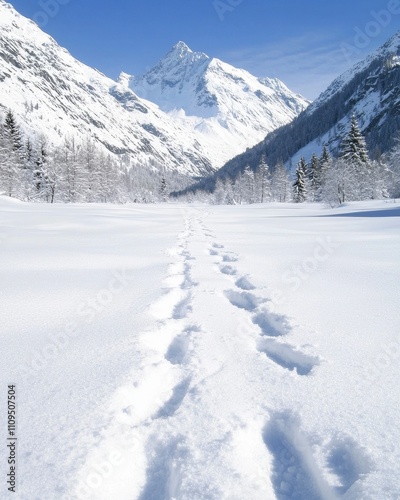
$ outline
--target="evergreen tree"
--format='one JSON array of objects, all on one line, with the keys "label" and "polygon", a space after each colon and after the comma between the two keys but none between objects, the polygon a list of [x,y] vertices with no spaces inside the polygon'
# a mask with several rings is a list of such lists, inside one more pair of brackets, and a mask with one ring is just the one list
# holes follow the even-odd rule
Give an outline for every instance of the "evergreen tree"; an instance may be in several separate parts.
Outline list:
[{"label": "evergreen tree", "polygon": [[25,143],[23,158],[24,159],[23,168],[21,174],[21,179],[23,192],[22,199],[29,201],[32,200],[35,194],[34,185],[33,178],[34,180],[35,163],[34,148],[32,143],[30,139],[28,138]]},{"label": "evergreen tree", "polygon": [[18,152],[22,157],[22,149],[23,145],[22,136],[19,127],[16,122],[14,115],[10,109],[7,114],[5,119],[4,126],[5,131],[9,138],[12,150]]},{"label": "evergreen tree", "polygon": [[23,164],[23,153],[22,136],[13,114],[10,110],[8,112],[1,130],[1,166],[2,188],[7,196],[13,197],[22,198],[23,194],[22,174]]},{"label": "evergreen tree", "polygon": [[50,194],[48,190],[47,167],[48,156],[45,138],[42,137],[36,147],[33,176],[33,180],[35,191],[35,199],[43,199],[48,200]]},{"label": "evergreen tree", "polygon": [[345,161],[357,165],[362,166],[367,164],[369,160],[368,155],[365,139],[361,133],[356,119],[354,114],[351,119],[350,130],[343,140],[341,146],[341,150],[340,157]]},{"label": "evergreen tree", "polygon": [[314,152],[311,158],[308,171],[309,187],[310,187],[309,200],[312,201],[320,201],[320,192],[322,179],[321,178],[321,169],[320,162],[318,158]]},{"label": "evergreen tree", "polygon": [[353,114],[349,132],[341,144],[340,159],[347,164],[347,176],[349,183],[347,191],[342,193],[346,200],[359,200],[371,198],[373,178],[372,166],[369,160],[368,153],[365,140],[359,129],[357,121]]},{"label": "evergreen tree", "polygon": [[318,189],[316,193],[316,197],[317,201],[324,201],[325,199],[324,190],[325,192],[325,186],[327,182],[329,173],[332,166],[332,159],[329,153],[328,149],[326,145],[324,145],[323,150],[321,156],[319,160],[319,166],[320,184]]},{"label": "evergreen tree", "polygon": [[305,202],[307,199],[306,177],[307,175],[307,165],[303,156],[297,165],[296,174],[296,179],[293,185],[293,197],[295,202],[300,203]]},{"label": "evergreen tree", "polygon": [[165,177],[165,175],[163,175],[161,179],[160,188],[159,190],[160,198],[162,202],[166,202],[168,199],[167,185]]}]

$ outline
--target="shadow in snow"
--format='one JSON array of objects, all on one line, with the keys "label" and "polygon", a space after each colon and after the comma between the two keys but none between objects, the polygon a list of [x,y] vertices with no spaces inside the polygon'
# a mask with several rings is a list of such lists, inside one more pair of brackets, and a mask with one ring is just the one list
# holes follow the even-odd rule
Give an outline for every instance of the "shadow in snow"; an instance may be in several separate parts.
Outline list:
[{"label": "shadow in snow", "polygon": [[285,335],[290,332],[290,327],[287,319],[285,316],[269,312],[267,309],[263,309],[254,315],[252,319],[253,323],[259,326],[262,331],[262,335],[276,337]]},{"label": "shadow in snow", "polygon": [[228,275],[232,275],[232,276],[237,274],[237,270],[233,267],[229,265],[224,265],[226,266],[221,266],[220,269],[221,273]]},{"label": "shadow in snow", "polygon": [[272,416],[263,433],[264,442],[273,457],[272,482],[277,500],[332,500],[334,496],[317,467],[312,454],[311,449],[305,438],[301,433],[299,419],[288,412],[283,412]]},{"label": "shadow in snow", "polygon": [[246,292],[238,292],[233,290],[224,291],[226,296],[232,305],[241,309],[244,309],[248,311],[254,311],[258,307],[260,303],[265,302],[265,299],[262,299],[250,293]]},{"label": "shadow in snow", "polygon": [[162,418],[172,417],[181,405],[189,389],[191,379],[187,378],[179,384],[173,389],[173,393],[171,397],[163,406],[157,413],[153,418],[155,419]]},{"label": "shadow in snow", "polygon": [[296,370],[300,376],[309,375],[313,368],[319,364],[319,360],[317,358],[310,356],[298,351],[286,344],[282,344],[271,339],[269,339],[265,338],[260,339],[257,346],[259,351],[267,355],[267,357],[280,366],[291,371]]},{"label": "shadow in snow", "polygon": [[358,217],[356,218],[365,217],[369,217],[373,218],[380,217],[400,217],[400,207],[396,207],[391,209],[375,210],[369,210],[358,212],[354,212],[339,214],[320,215],[319,217]]},{"label": "shadow in snow", "polygon": [[174,438],[167,444],[161,443],[156,446],[153,445],[151,450],[148,450],[148,456],[152,457],[147,472],[147,482],[138,500],[165,500],[175,498],[179,493],[181,482],[181,464],[185,462],[187,451],[180,445],[181,438]]},{"label": "shadow in snow", "polygon": [[246,291],[255,290],[256,288],[249,280],[246,276],[242,276],[244,277],[239,278],[235,283],[236,286],[241,289]]},{"label": "shadow in snow", "polygon": [[338,436],[332,440],[329,446],[330,448],[327,461],[328,466],[332,472],[338,476],[342,485],[337,488],[337,492],[342,495],[348,491],[354,483],[372,471],[373,467],[372,461],[365,451],[349,436]]}]

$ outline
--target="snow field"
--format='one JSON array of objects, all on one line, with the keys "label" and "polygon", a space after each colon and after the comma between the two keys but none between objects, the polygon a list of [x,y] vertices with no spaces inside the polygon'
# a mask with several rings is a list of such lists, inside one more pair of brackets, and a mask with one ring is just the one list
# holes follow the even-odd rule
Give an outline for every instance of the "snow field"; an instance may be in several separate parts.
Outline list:
[{"label": "snow field", "polygon": [[[396,498],[399,493],[399,453],[395,445],[399,429],[398,357],[393,347],[398,341],[399,214],[397,206],[379,202],[354,204],[334,211],[312,206],[275,205],[232,207],[177,206],[128,207],[41,207],[2,201],[3,252],[11,266],[1,265],[2,280],[9,286],[2,302],[19,321],[11,321],[0,339],[5,349],[18,348],[21,362],[31,358],[33,350],[43,345],[54,326],[72,316],[80,332],[28,382],[20,373],[21,433],[22,438],[20,498],[113,499],[265,499]],[[77,313],[77,304],[88,308],[110,284],[118,267],[133,280],[92,318]],[[54,304],[55,319],[31,306],[21,312],[22,299],[28,304],[33,289],[36,304]],[[47,482],[44,488],[36,471],[46,470]],[[36,431],[46,419],[47,425],[38,438]],[[21,258],[14,253],[16,249],[26,248]],[[2,376],[3,380],[14,365],[9,364]],[[25,281],[17,279],[22,268]]]}]

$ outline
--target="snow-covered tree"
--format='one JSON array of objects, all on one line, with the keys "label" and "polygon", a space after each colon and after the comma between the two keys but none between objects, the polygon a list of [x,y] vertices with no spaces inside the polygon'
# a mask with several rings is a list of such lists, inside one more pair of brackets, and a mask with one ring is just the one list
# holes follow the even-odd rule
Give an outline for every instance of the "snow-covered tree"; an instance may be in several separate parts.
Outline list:
[{"label": "snow-covered tree", "polygon": [[319,201],[319,195],[322,181],[321,176],[321,168],[319,159],[314,152],[311,158],[310,165],[309,163],[308,170],[309,191],[308,200],[311,201]]},{"label": "snow-covered tree", "polygon": [[226,185],[225,180],[220,177],[219,177],[216,182],[214,193],[213,192],[213,197],[212,202],[217,205],[222,205],[226,204]]},{"label": "snow-covered tree", "polygon": [[22,136],[12,111],[8,111],[4,122],[0,131],[0,144],[1,166],[0,164],[1,187],[3,191],[7,196],[21,198],[23,194],[22,174],[22,170],[24,166],[24,160]]},{"label": "snow-covered tree", "polygon": [[255,176],[253,171],[249,165],[247,165],[243,173],[242,182],[242,198],[245,203],[256,203],[255,180]]},{"label": "snow-covered tree", "polygon": [[162,202],[166,202],[168,199],[167,183],[166,180],[165,176],[163,175],[161,179],[160,187],[159,192],[160,198]]},{"label": "snow-covered tree", "polygon": [[388,185],[388,191],[389,195],[393,198],[400,198],[400,137],[394,147],[387,156],[387,163]]},{"label": "snow-covered tree", "polygon": [[276,166],[272,174],[271,178],[271,182],[272,200],[275,201],[284,203],[285,202],[289,202],[291,199],[291,184],[288,171],[287,170],[282,162],[279,162]]},{"label": "snow-covered tree", "polygon": [[255,173],[255,201],[262,203],[271,201],[272,196],[271,187],[271,175],[269,167],[266,161],[265,155],[263,155],[261,159],[260,163]]},{"label": "snow-covered tree", "polygon": [[307,201],[307,188],[306,184],[307,170],[307,165],[306,161],[304,157],[302,157],[297,166],[296,173],[295,181],[293,185],[293,198],[296,203],[301,203]]},{"label": "snow-covered tree", "polygon": [[365,139],[360,130],[354,114],[351,119],[350,130],[343,140],[340,149],[340,159],[347,164],[346,171],[346,176],[348,183],[347,190],[342,192],[344,200],[358,200],[367,199],[372,197],[373,187],[373,177],[372,166],[368,156],[368,152]]},{"label": "snow-covered tree", "polygon": [[36,157],[34,161],[35,165],[33,173],[33,180],[35,191],[35,199],[40,200],[44,200],[48,201],[49,195],[47,180],[47,166],[48,158],[47,143],[45,137],[41,137],[37,143],[35,149],[34,157]]},{"label": "snow-covered tree", "polygon": [[361,133],[355,115],[352,115],[350,129],[348,133],[345,137],[342,142],[341,147],[340,157],[346,162],[361,166],[367,164],[369,160],[368,156],[368,152],[364,136]]},{"label": "snow-covered tree", "polygon": [[74,137],[69,138],[65,138],[63,145],[57,150],[60,157],[60,162],[62,163],[64,175],[63,181],[63,193],[64,201],[68,203],[72,203],[85,200],[83,191],[85,180],[85,175],[82,164],[80,160],[80,147],[77,143]]},{"label": "snow-covered tree", "polygon": [[98,155],[99,154],[92,138],[87,138],[80,151],[81,160],[84,172],[84,180],[82,178],[85,201],[90,203],[97,201],[97,195],[100,185],[101,173],[99,167]]}]

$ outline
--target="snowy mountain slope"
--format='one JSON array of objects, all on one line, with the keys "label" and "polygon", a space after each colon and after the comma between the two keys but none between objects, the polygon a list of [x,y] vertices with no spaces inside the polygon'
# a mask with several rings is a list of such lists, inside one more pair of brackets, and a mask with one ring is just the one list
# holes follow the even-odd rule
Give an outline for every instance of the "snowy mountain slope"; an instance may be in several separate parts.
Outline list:
[{"label": "snowy mountain slope", "polygon": [[343,91],[344,87],[350,83],[356,76],[367,70],[379,60],[383,59],[389,68],[392,66],[400,64],[400,32],[398,32],[393,36],[384,44],[373,53],[371,54],[334,80],[327,90],[322,93],[316,101],[314,101],[307,111],[307,114],[311,114],[318,107],[337,93]]},{"label": "snowy mountain slope", "polygon": [[12,109],[22,127],[29,135],[42,133],[51,141],[57,143],[70,134],[79,138],[91,136],[107,150],[116,154],[129,153],[135,163],[162,165],[167,168],[194,175],[209,173],[213,170],[206,152],[198,142],[195,134],[171,119],[154,104],[141,100],[133,92],[73,58],[66,50],[62,48],[49,36],[44,33],[31,21],[20,15],[5,0],[0,0],[0,113]]},{"label": "snowy mountain slope", "polygon": [[129,86],[137,95],[156,103],[172,117],[197,135],[199,142],[207,149],[214,164],[219,166],[247,147],[253,146],[268,133],[289,122],[310,104],[301,96],[290,91],[283,83],[276,79],[258,79],[243,69],[238,69],[215,58],[210,58],[204,53],[194,52],[183,42],[179,42],[171,50],[155,67],[142,76],[133,76],[129,78],[125,73],[121,73],[120,83]]},{"label": "snowy mountain slope", "polygon": [[[324,144],[327,144],[332,153],[336,155],[339,144],[348,130],[351,114],[355,114],[359,122],[361,130],[365,134],[370,153],[374,154],[376,149],[384,153],[393,146],[400,127],[400,31],[374,53],[334,81],[324,93],[291,123],[271,133],[259,144],[228,162],[216,175],[220,176],[233,175],[249,164],[255,168],[259,163],[262,155],[265,154],[269,163],[273,167],[281,159],[293,168],[302,155],[308,161],[313,153],[320,154]],[[209,187],[214,185],[215,177],[202,184]]]}]

